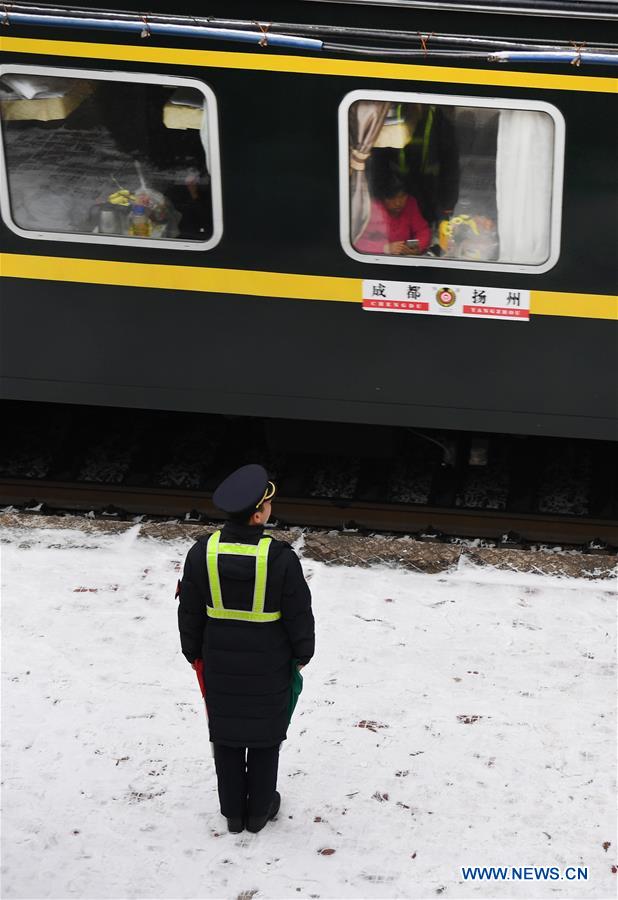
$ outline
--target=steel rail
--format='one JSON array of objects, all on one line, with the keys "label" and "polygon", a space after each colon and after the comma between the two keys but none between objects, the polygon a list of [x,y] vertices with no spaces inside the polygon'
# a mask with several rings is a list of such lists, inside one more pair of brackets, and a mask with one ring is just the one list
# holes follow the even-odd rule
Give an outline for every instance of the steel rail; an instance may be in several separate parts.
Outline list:
[{"label": "steel rail", "polygon": [[[469,538],[486,538],[501,540],[508,534],[516,535],[523,543],[540,542],[582,545],[598,540],[611,547],[618,547],[618,522],[558,515],[514,513],[504,511],[438,508],[415,505],[306,498],[289,498],[278,496],[274,513],[280,524],[328,528],[356,527],[360,530],[416,534],[440,534]],[[4,479],[0,480],[0,504],[22,506],[44,504],[52,509],[79,511],[101,510],[112,507],[125,513],[186,518],[193,510],[211,519],[220,519],[222,514],[213,506],[210,493],[157,488],[127,487],[123,485],[57,482],[35,479]]]}]

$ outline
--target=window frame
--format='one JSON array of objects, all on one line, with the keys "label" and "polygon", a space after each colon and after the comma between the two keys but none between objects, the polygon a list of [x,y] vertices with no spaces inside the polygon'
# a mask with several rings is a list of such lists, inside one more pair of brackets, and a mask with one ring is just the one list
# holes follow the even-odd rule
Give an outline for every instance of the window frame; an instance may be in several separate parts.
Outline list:
[{"label": "window frame", "polygon": [[[489,271],[511,273],[529,273],[542,274],[555,266],[560,256],[565,145],[565,119],[557,107],[544,101],[491,97],[483,97],[419,92],[360,89],[346,94],[339,105],[338,118],[339,143],[340,240],[344,252],[355,261],[371,265],[389,265]],[[352,246],[350,239],[349,129],[349,110],[354,103],[361,100],[384,100],[394,103],[418,103],[437,106],[459,106],[483,108],[496,110],[509,109],[545,112],[552,118],[554,126],[554,137],[550,229],[550,251],[547,260],[537,265],[532,264],[492,261],[477,261],[423,256],[409,257],[368,254],[361,253]]]},{"label": "window frame", "polygon": [[163,85],[173,87],[190,87],[198,89],[205,96],[209,147],[203,151],[210,164],[211,197],[213,224],[213,233],[207,241],[167,238],[157,239],[151,238],[25,229],[13,222],[9,186],[9,175],[4,147],[4,131],[0,124],[0,173],[0,214],[7,227],[15,234],[26,239],[115,246],[198,251],[206,251],[213,248],[220,242],[223,232],[222,195],[217,100],[212,88],[197,78],[173,75],[115,70],[99,70],[78,68],[5,63],[0,66],[0,75],[20,74],[62,77],[74,77],[85,80],[125,83],[129,79],[138,83]]}]

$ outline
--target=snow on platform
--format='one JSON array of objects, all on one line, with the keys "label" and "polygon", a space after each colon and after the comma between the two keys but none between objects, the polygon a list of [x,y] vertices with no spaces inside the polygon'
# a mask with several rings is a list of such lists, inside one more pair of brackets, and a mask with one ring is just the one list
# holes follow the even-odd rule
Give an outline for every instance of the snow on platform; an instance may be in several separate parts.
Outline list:
[{"label": "snow on platform", "polygon": [[[616,883],[615,756],[616,583],[552,578],[462,565],[450,574],[428,575],[381,567],[361,570],[306,561],[317,621],[317,656],[305,672],[305,689],[281,754],[279,786],[283,797],[279,818],[258,835],[229,836],[219,812],[204,713],[194,674],[178,650],[174,588],[190,541],[142,539],[137,526],[121,534],[86,533],[73,529],[5,528],[3,558],[3,898],[410,898],[613,897]],[[588,866],[588,881],[464,882],[460,866]]]}]

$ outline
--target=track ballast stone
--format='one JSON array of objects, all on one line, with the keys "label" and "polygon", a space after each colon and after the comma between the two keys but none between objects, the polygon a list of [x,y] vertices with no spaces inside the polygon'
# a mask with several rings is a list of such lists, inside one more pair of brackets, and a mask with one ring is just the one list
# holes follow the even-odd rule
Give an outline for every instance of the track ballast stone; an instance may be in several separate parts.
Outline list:
[{"label": "track ballast stone", "polygon": [[[382,535],[362,535],[329,531],[309,531],[296,528],[288,530],[268,529],[274,538],[297,544],[301,557],[335,565],[367,567],[382,565],[431,574],[450,571],[465,561],[480,566],[490,566],[498,569],[577,578],[616,580],[618,573],[618,555],[614,553],[586,553],[575,550],[524,550],[495,547],[480,547],[474,545],[419,541],[409,537]],[[0,514],[0,527],[5,532],[4,540],[10,543],[17,539],[27,541],[28,530],[37,529],[69,529],[91,534],[113,534],[139,528],[138,539],[175,541],[185,539],[189,542],[220,527],[218,523],[206,524],[183,523],[176,520],[166,522],[138,522],[70,515],[58,516],[8,510]]]}]

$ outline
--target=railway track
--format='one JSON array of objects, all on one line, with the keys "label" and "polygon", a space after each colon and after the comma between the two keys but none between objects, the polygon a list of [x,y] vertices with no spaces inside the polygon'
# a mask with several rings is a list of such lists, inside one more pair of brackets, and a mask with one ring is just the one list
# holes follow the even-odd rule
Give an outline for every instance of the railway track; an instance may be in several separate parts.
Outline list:
[{"label": "railway track", "polygon": [[[488,510],[452,509],[419,505],[278,496],[274,513],[280,525],[361,530],[410,534],[424,539],[485,538],[507,546],[519,546],[534,543],[547,543],[606,549],[611,552],[618,548],[618,522],[596,518],[508,512]],[[42,506],[50,511],[92,511],[104,515],[141,515],[178,518],[193,521],[197,519],[210,520],[220,518],[208,492],[142,487],[129,488],[123,485],[64,482],[28,478],[24,479],[0,478],[0,504],[39,510]]]},{"label": "railway track", "polygon": [[580,547],[618,548],[618,470],[615,464],[615,446],[607,442],[581,442],[558,439],[354,426],[337,423],[295,422],[107,408],[7,403],[3,405],[4,442],[0,454],[0,503],[28,510],[43,507],[51,512],[88,512],[125,518],[137,515],[209,522],[220,517],[210,498],[218,482],[235,467],[254,460],[263,463],[279,486],[275,512],[279,524],[315,528],[406,534],[423,539],[481,538],[507,547],[543,543]]}]

